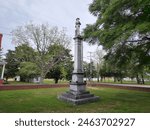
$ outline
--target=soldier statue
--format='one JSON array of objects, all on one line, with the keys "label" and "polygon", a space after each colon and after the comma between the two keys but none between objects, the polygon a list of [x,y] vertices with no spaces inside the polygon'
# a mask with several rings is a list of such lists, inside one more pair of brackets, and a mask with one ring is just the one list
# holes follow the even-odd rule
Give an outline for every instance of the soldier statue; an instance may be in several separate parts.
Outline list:
[{"label": "soldier statue", "polygon": [[75,36],[80,36],[80,24],[81,26],[80,19],[78,18],[76,19],[75,28],[76,28],[75,32]]}]

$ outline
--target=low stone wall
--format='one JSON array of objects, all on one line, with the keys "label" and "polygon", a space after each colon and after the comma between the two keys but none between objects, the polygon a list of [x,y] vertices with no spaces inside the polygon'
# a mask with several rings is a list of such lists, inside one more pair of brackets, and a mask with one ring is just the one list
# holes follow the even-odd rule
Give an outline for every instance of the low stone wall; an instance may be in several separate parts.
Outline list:
[{"label": "low stone wall", "polygon": [[[69,84],[51,84],[45,85],[47,84],[43,85],[38,85],[38,84],[36,85],[0,85],[0,91],[5,90],[16,90],[29,89],[33,89],[48,88],[55,88],[68,87],[69,89]],[[110,88],[121,89],[136,90],[150,92],[150,87],[138,87],[130,85],[126,85],[128,86],[124,85],[114,84],[98,83],[88,83],[87,86],[94,87],[99,87]]]},{"label": "low stone wall", "polygon": [[0,91],[5,90],[16,90],[29,89],[33,89],[46,88],[56,88],[65,87],[69,87],[69,84],[54,84],[44,85],[40,85],[36,84],[38,85],[0,85]]}]

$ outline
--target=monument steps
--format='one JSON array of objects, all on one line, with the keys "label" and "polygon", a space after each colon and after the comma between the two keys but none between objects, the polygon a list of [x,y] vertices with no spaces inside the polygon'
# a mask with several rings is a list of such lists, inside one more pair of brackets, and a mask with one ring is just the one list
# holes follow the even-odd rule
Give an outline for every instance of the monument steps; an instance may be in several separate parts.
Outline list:
[{"label": "monument steps", "polygon": [[[93,96],[95,95],[91,94],[90,97],[79,98],[77,99],[70,97],[70,95],[66,93],[67,94],[63,94],[59,96],[58,95],[58,99],[71,103],[75,105],[85,104],[85,103],[98,101],[99,99],[99,97],[97,96]],[[91,97],[91,95],[92,95],[92,96]]]},{"label": "monument steps", "polygon": [[85,98],[94,97],[94,94],[87,93],[87,94],[74,95],[74,94],[70,92],[65,92],[67,93],[63,93],[62,96],[63,96],[74,99],[80,99]]}]

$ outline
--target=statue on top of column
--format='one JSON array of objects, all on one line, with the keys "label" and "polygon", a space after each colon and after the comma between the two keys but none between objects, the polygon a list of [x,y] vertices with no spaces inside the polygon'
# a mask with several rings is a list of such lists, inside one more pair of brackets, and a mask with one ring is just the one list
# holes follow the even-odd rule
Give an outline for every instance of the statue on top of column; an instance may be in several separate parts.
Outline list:
[{"label": "statue on top of column", "polygon": [[81,26],[80,19],[78,18],[76,19],[75,28],[76,28],[75,32],[75,36],[80,36],[80,24]]}]

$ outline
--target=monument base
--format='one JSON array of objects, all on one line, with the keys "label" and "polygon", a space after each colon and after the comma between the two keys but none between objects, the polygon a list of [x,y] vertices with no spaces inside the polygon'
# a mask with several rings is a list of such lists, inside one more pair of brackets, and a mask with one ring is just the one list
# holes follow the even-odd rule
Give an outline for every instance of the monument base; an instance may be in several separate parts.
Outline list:
[{"label": "monument base", "polygon": [[90,92],[88,91],[84,91],[77,94],[75,94],[77,93],[73,91],[69,91],[67,92],[62,94],[58,96],[58,99],[68,102],[73,103],[71,104],[77,105],[86,103],[93,102],[97,101],[99,98],[98,96],[94,96],[94,94],[90,94]]}]

